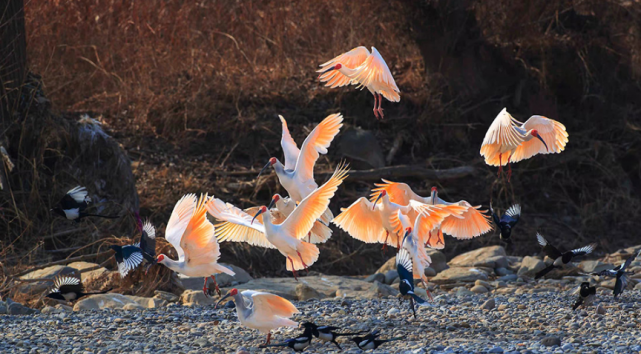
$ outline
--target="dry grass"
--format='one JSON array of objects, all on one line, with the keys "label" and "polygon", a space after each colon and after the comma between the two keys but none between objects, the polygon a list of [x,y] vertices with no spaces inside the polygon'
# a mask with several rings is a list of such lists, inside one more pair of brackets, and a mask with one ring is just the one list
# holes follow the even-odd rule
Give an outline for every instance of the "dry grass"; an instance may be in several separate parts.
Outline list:
[{"label": "dry grass", "polygon": [[[452,181],[407,180],[420,192],[438,184],[447,200],[467,199],[474,204],[492,204],[503,211],[514,202],[522,202],[524,214],[513,252],[520,255],[537,252],[533,234],[537,229],[567,247],[598,239],[604,252],[638,241],[641,188],[641,110],[638,105],[641,98],[641,7],[638,1],[502,1],[495,2],[417,1],[207,1],[191,2],[151,0],[124,4],[112,1],[63,2],[55,1],[29,2],[26,7],[29,67],[43,76],[47,95],[59,111],[97,111],[133,160],[142,216],[150,216],[161,231],[176,200],[185,192],[206,192],[243,206],[262,203],[279,189],[272,178],[258,190],[251,178],[230,179],[216,172],[260,167],[271,154],[280,155],[278,144],[280,127],[275,115],[284,114],[297,141],[326,114],[341,111],[349,124],[373,131],[386,154],[398,134],[405,138],[394,164],[413,163],[439,168],[473,164],[479,171],[475,177]],[[535,158],[516,165],[512,184],[495,180],[495,170],[484,166],[477,153],[487,125],[503,107],[520,119],[540,113],[564,122],[571,136],[566,153]],[[385,103],[387,121],[375,122],[371,110],[373,100],[369,94],[348,89],[328,90],[318,84],[314,71],[319,63],[358,45],[376,46],[387,61],[403,94],[400,104]],[[365,246],[336,231],[315,270],[337,273],[369,273],[386,259],[375,246]],[[225,244],[222,260],[235,262],[257,275],[284,274],[284,264],[275,252]],[[32,225],[19,225],[27,242],[3,252],[24,257],[35,247],[61,247],[57,245],[38,246],[38,232],[51,222],[42,212],[34,216]],[[332,205],[335,212],[359,196],[368,195],[369,184],[349,179],[341,188]],[[447,254],[498,242],[489,236],[470,241],[447,240]],[[20,186],[19,193],[41,196],[33,202],[51,205],[50,189]],[[319,169],[330,169],[341,157],[331,148],[329,157],[320,159]],[[62,166],[42,178],[51,178]]]}]

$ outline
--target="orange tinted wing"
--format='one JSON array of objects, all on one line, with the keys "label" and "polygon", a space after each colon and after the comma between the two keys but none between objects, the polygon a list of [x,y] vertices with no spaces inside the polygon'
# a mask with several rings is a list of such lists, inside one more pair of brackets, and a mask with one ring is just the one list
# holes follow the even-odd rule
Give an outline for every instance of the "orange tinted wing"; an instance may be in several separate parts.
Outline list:
[{"label": "orange tinted wing", "polygon": [[367,243],[376,243],[385,238],[385,232],[379,210],[372,210],[373,204],[363,197],[361,197],[347,208],[342,208],[340,213],[332,222],[345,231],[354,238]]},{"label": "orange tinted wing", "polygon": [[306,197],[301,202],[280,226],[284,230],[290,235],[296,238],[301,238],[305,236],[309,233],[317,219],[322,215],[329,205],[331,199],[334,195],[338,187],[347,176],[348,170],[347,166],[340,164],[336,169],[334,173],[330,179]]},{"label": "orange tinted wing", "polygon": [[181,240],[194,212],[194,210],[197,200],[196,194],[186,194],[176,204],[168,221],[165,233],[165,237],[172,245],[176,250],[180,261],[184,259],[184,253],[181,247]]},{"label": "orange tinted wing", "polygon": [[302,182],[315,178],[313,174],[314,166],[320,154],[326,154],[328,148],[342,126],[343,116],[339,113],[329,115],[320,123],[315,127],[305,140],[301,147],[301,151],[296,162],[295,173],[296,178]]},{"label": "orange tinted wing", "polygon": [[[362,64],[370,54],[367,48],[363,46],[360,46],[340,55],[325,63],[320,65],[322,67],[316,72],[322,72],[339,63],[350,69],[354,69]],[[343,74],[337,70],[332,70],[319,76],[320,82],[326,82],[326,86],[333,88],[345,86],[349,84],[354,83],[351,78]]]},{"label": "orange tinted wing", "polygon": [[372,54],[356,69],[357,71],[352,77],[352,79],[357,81],[361,86],[372,87],[376,88],[376,91],[381,94],[387,99],[392,102],[399,102],[400,100],[399,90],[391,73],[386,63],[376,48],[372,47]]},{"label": "orange tinted wing", "polygon": [[504,155],[499,158],[500,151],[510,151],[517,148],[524,140],[524,135],[519,132],[516,128],[516,121],[504,108],[497,116],[489,128],[486,134],[481,147],[480,154],[485,157],[486,164],[493,166],[506,165],[508,157]]},{"label": "orange tinted wing", "polygon": [[423,198],[416,194],[406,183],[402,183],[394,182],[388,180],[382,179],[383,183],[375,183],[376,188],[372,189],[372,193],[370,196],[370,201],[374,201],[378,196],[381,191],[385,190],[391,202],[403,206],[408,205],[410,200],[422,201]]},{"label": "orange tinted wing", "polygon": [[227,241],[232,242],[246,242],[251,245],[268,248],[277,248],[267,240],[264,232],[264,227],[262,223],[262,218],[260,215],[252,224],[253,215],[247,213],[229,203],[226,203],[219,199],[212,197],[206,205],[207,211],[215,218],[223,222],[216,225],[216,237],[219,242]]},{"label": "orange tinted wing", "polygon": [[448,218],[456,219],[461,218],[461,214],[465,212],[467,208],[456,205],[446,205],[442,204],[432,205],[411,201],[409,205],[418,212],[414,225],[415,232],[421,242],[425,243],[430,237],[430,232],[439,227]]},{"label": "orange tinted wing", "polygon": [[490,217],[487,215],[478,210],[480,206],[473,207],[467,201],[461,201],[455,204],[466,208],[466,211],[461,214],[460,217],[447,217],[441,224],[442,231],[458,239],[468,239],[476,237],[488,232],[493,229]]},{"label": "orange tinted wing", "polygon": [[242,295],[251,298],[254,304],[254,316],[258,318],[267,319],[273,316],[276,316],[288,318],[299,312],[295,306],[289,301],[279,296],[270,293],[246,290],[242,292]]},{"label": "orange tinted wing", "polygon": [[540,140],[534,137],[528,141],[524,141],[514,152],[511,159],[512,162],[517,162],[531,157],[537,154],[546,154],[559,153],[564,150],[568,140],[568,134],[564,125],[554,120],[541,116],[532,116],[524,123],[522,127],[526,132],[535,129],[548,146],[549,152]]},{"label": "orange tinted wing", "polygon": [[281,120],[282,128],[281,146],[283,150],[285,163],[285,169],[289,170],[293,170],[295,168],[295,164],[298,158],[300,151],[297,146],[296,142],[293,139],[288,129],[287,123],[283,116],[279,114],[279,119]]},{"label": "orange tinted wing", "polygon": [[181,240],[181,246],[184,251],[185,257],[185,261],[189,266],[194,266],[216,262],[220,256],[219,246],[215,236],[215,230],[214,225],[209,222],[206,216],[207,212],[206,205],[208,198],[206,194],[200,196],[194,211]]}]

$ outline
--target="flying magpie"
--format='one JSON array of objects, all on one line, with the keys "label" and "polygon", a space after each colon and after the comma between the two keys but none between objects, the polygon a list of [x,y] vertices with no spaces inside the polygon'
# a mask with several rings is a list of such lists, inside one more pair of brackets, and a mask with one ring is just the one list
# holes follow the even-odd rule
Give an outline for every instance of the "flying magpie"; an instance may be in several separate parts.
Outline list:
[{"label": "flying magpie", "polygon": [[580,287],[579,296],[572,309],[575,310],[582,305],[586,306],[590,304],[593,300],[596,294],[596,287],[590,286],[589,282],[583,282]]},{"label": "flying magpie", "polygon": [[390,339],[384,340],[376,339],[380,336],[379,331],[380,330],[376,330],[363,337],[354,337],[350,339],[355,342],[358,347],[363,350],[376,349],[381,345],[388,342],[399,340],[403,339],[403,337],[398,337]]},{"label": "flying magpie", "polygon": [[520,218],[521,212],[521,208],[519,204],[515,204],[506,211],[503,215],[499,217],[494,211],[490,204],[490,208],[494,222],[500,230],[500,239],[509,245],[511,242],[511,238],[510,240],[512,230],[518,222]]},{"label": "flying magpie", "polygon": [[73,275],[68,274],[66,275],[59,275],[54,278],[54,285],[50,290],[46,297],[57,300],[68,301],[73,301],[85,296],[97,294],[103,294],[113,289],[109,289],[101,292],[87,293],[84,292],[84,287],[79,278]]},{"label": "flying magpie", "polygon": [[339,350],[342,350],[341,346],[337,343],[336,338],[343,336],[357,335],[361,334],[366,331],[361,331],[353,333],[337,333],[334,331],[340,330],[340,327],[328,326],[318,326],[311,322],[306,322],[301,325],[307,330],[310,329],[313,336],[323,341],[330,342],[336,345]]},{"label": "flying magpie", "polygon": [[115,258],[117,262],[119,271],[123,279],[128,273],[136,268],[142,263],[144,258],[148,264],[146,271],[150,266],[156,263],[155,242],[155,227],[148,221],[146,221],[143,226],[140,241],[132,245],[120,246],[115,244],[109,247],[115,251]]},{"label": "flying magpie", "polygon": [[595,243],[576,249],[562,253],[555,247],[550,244],[543,236],[537,233],[537,238],[538,242],[543,248],[543,252],[550,258],[554,260],[554,262],[536,274],[534,279],[538,279],[548,273],[555,268],[558,268],[568,264],[574,257],[581,256],[591,253],[596,248],[597,244]]},{"label": "flying magpie", "polygon": [[85,210],[92,201],[87,192],[86,188],[81,186],[77,186],[68,191],[65,195],[55,207],[51,209],[51,211],[69,220],[79,222],[82,218],[90,216],[106,218],[117,218],[120,216],[110,216],[86,213]]},{"label": "flying magpie", "polygon": [[628,276],[634,272],[627,272],[626,269],[632,262],[637,256],[633,256],[628,258],[625,262],[614,268],[610,270],[605,270],[597,273],[593,273],[593,275],[616,277],[615,286],[613,292],[615,299],[624,291],[628,284]]}]

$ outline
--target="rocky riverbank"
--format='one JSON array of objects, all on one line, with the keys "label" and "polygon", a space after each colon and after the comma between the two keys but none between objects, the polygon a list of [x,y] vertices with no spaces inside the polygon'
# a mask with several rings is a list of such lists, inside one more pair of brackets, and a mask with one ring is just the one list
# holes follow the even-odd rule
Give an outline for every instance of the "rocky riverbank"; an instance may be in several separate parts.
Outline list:
[{"label": "rocky riverbank", "polygon": [[[641,351],[641,260],[634,261],[629,269],[635,272],[626,291],[615,301],[612,296],[613,280],[581,274],[614,266],[636,252],[641,246],[623,250],[597,260],[583,261],[563,270],[550,273],[550,279],[534,280],[531,275],[545,265],[544,260],[536,257],[511,257],[500,247],[492,246],[463,254],[447,262],[440,252],[432,250],[433,265],[425,271],[431,276],[428,286],[434,296],[433,306],[418,309],[418,319],[413,318],[406,302],[399,303],[396,276],[392,260],[370,277],[344,277],[319,274],[303,277],[297,282],[292,278],[269,278],[253,279],[246,273],[242,279],[219,279],[228,288],[263,290],[291,299],[301,312],[294,319],[344,327],[349,330],[381,329],[382,338],[402,336],[407,339],[379,347],[379,352],[401,353],[532,352],[632,353]],[[258,349],[264,338],[256,331],[240,327],[230,303],[222,309],[213,309],[214,299],[205,297],[201,290],[187,289],[180,295],[159,291],[151,298],[111,294],[95,295],[76,302],[72,307],[59,304],[39,309],[30,309],[9,300],[0,304],[0,313],[11,313],[0,317],[0,352],[114,353],[119,352],[187,353],[216,352],[279,352],[278,348]],[[571,311],[579,284],[589,280],[598,287],[595,305]],[[310,353],[336,351],[335,347],[316,341],[306,350]],[[297,335],[298,329],[282,329],[275,332],[275,342]],[[201,281],[182,279],[185,287],[202,287]],[[341,338],[345,352],[359,352],[355,346]],[[425,289],[418,288],[419,295],[425,296]],[[31,283],[30,290],[39,283]]]}]

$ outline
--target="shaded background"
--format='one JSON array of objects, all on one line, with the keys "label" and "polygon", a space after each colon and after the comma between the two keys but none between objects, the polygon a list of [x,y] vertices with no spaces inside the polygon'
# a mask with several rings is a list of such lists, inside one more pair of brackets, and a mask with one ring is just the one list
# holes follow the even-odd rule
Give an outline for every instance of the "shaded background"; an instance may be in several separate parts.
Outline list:
[{"label": "shaded background", "polygon": [[[408,184],[424,195],[436,184],[443,199],[493,206],[502,212],[516,201],[523,205],[523,216],[509,253],[523,255],[539,252],[534,235],[537,230],[561,247],[573,247],[596,241],[599,255],[639,241],[641,109],[641,2],[636,1],[368,1],[178,1],[150,0],[125,4],[119,1],[32,1],[25,3],[28,69],[41,76],[39,90],[49,100],[40,114],[56,116],[33,130],[14,125],[8,129],[5,143],[17,167],[8,177],[11,188],[0,191],[0,219],[2,255],[6,266],[20,266],[74,255],[82,245],[82,253],[104,249],[101,239],[122,244],[135,234],[134,211],[153,220],[161,236],[175,202],[186,192],[207,192],[242,207],[265,204],[273,193],[284,193],[273,175],[256,181],[255,173],[272,155],[281,158],[279,113],[286,117],[293,137],[300,145],[308,132],[329,113],[342,112],[346,124],[328,152],[317,164],[316,171],[330,171],[347,153],[354,169],[372,168],[354,158],[348,131],[359,128],[372,133],[377,159],[388,165],[412,165],[435,170],[469,165],[476,172],[459,178],[438,179],[381,175]],[[538,156],[515,165],[511,184],[496,179],[496,168],[487,167],[478,153],[487,128],[503,106],[521,121],[536,113],[563,122],[571,136],[565,152],[559,155]],[[401,103],[384,102],[385,121],[374,120],[372,95],[352,88],[324,89],[314,73],[319,64],[359,45],[375,46],[387,62],[401,91]],[[312,270],[337,274],[365,274],[373,271],[393,254],[380,252],[380,245],[364,245],[335,228],[333,238],[320,248],[322,255]],[[78,225],[49,215],[48,208],[75,184],[88,185],[95,199],[126,216],[116,222],[89,220]],[[123,148],[130,159],[136,191],[122,186],[130,182],[122,163],[103,152],[87,154],[73,139],[55,132],[60,126],[73,126],[83,112],[101,121],[111,139],[109,149]],[[285,275],[283,258],[277,252],[224,243],[222,260],[242,266],[254,275]],[[373,180],[347,179],[330,205],[335,214],[371,189]],[[447,256],[484,245],[499,244],[496,231],[468,242],[445,238]]]}]

